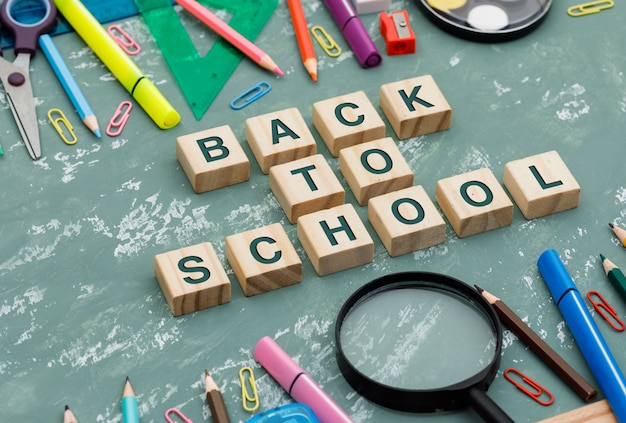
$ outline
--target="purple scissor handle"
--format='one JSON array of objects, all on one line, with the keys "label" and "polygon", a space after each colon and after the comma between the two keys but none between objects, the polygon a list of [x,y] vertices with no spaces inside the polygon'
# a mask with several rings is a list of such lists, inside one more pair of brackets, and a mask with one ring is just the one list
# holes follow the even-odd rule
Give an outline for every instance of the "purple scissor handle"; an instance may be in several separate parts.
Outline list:
[{"label": "purple scissor handle", "polygon": [[29,76],[30,60],[35,53],[40,35],[51,30],[56,22],[56,8],[52,0],[38,0],[44,7],[44,16],[35,22],[22,22],[14,19],[15,6],[22,0],[5,0],[0,6],[0,24],[13,33],[15,41],[14,45],[15,59],[11,62],[0,56],[0,77],[6,94],[7,100],[23,140],[32,159],[37,161],[41,156],[41,151],[38,125],[33,94]]}]

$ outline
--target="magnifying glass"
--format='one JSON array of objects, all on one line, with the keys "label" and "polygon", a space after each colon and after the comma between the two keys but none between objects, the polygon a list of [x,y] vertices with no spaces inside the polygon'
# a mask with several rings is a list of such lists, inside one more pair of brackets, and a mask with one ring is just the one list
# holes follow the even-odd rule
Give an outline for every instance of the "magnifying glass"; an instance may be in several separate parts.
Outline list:
[{"label": "magnifying glass", "polygon": [[552,4],[552,0],[416,0],[418,5],[428,18],[438,26],[448,32],[459,37],[475,41],[490,42],[497,42],[513,40],[527,34],[535,29],[544,21]]},{"label": "magnifying glass", "polygon": [[387,275],[371,281],[352,294],[339,311],[335,328],[338,364],[348,383],[359,393],[373,402],[391,409],[410,412],[431,412],[457,409],[471,406],[485,422],[514,422],[487,394],[486,390],[496,375],[501,355],[502,335],[499,319],[490,304],[474,289],[460,280],[442,274],[423,272],[405,272]]}]

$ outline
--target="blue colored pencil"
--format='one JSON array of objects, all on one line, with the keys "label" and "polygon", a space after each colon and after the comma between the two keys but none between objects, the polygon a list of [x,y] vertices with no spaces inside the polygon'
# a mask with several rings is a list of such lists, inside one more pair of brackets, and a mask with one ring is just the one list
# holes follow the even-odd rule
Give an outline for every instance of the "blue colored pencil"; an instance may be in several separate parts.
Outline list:
[{"label": "blue colored pencil", "polygon": [[77,83],[59,52],[51,37],[47,34],[42,34],[39,39],[39,44],[56,75],[63,87],[77,112],[84,123],[98,138],[102,138],[96,117]]}]

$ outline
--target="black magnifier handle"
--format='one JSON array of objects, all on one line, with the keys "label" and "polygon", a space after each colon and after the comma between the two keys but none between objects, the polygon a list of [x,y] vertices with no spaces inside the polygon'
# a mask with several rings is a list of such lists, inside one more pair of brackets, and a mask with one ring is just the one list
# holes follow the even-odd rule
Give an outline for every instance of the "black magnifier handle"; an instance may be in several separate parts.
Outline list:
[{"label": "black magnifier handle", "polygon": [[486,392],[475,386],[470,388],[468,393],[471,406],[482,419],[487,423],[514,423],[514,421],[490,398],[486,395]]}]

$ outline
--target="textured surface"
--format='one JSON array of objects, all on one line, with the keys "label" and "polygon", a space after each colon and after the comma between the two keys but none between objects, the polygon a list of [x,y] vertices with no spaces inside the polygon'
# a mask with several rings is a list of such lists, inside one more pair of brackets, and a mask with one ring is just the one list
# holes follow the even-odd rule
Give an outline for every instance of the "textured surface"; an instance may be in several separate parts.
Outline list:
[{"label": "textured surface", "polygon": [[[143,47],[135,59],[182,115],[180,126],[161,132],[139,107],[135,107],[121,137],[96,140],[79,120],[41,53],[34,58],[31,71],[42,138],[43,159],[33,164],[21,142],[3,96],[0,101],[0,140],[5,154],[0,159],[0,359],[0,421],[61,422],[64,405],[69,404],[80,422],[121,422],[120,399],[125,376],[130,376],[138,397],[142,422],[161,422],[166,409],[176,405],[195,423],[211,419],[204,398],[203,371],[207,368],[223,392],[233,422],[244,421],[251,415],[242,409],[238,370],[247,364],[255,369],[262,411],[292,400],[256,363],[251,352],[261,336],[270,335],[358,422],[479,422],[473,411],[416,416],[385,410],[356,395],[341,376],[334,355],[334,319],[342,303],[358,287],[376,276],[403,270],[439,271],[478,285],[501,298],[590,381],[596,385],[535,266],[541,251],[557,248],[582,293],[598,288],[623,316],[626,304],[604,277],[598,255],[601,251],[625,269],[626,253],[613,237],[607,222],[626,223],[626,175],[622,167],[626,114],[626,59],[623,42],[626,32],[624,4],[591,16],[572,18],[565,13],[568,5],[557,2],[544,24],[526,37],[506,44],[479,44],[455,38],[434,27],[409,0],[394,1],[393,8],[409,10],[418,46],[416,54],[385,57],[381,67],[362,70],[320,0],[304,2],[309,25],[322,25],[344,49],[340,58],[328,58],[315,43],[319,64],[319,81],[314,84],[302,66],[285,1],[256,40],[287,74],[281,79],[243,59],[202,120],[197,122],[140,18],[119,22]],[[582,188],[578,208],[527,222],[516,207],[512,225],[460,240],[449,225],[444,244],[392,259],[366,220],[367,208],[358,206],[338,171],[338,160],[332,157],[311,123],[311,108],[315,102],[363,89],[377,108],[380,86],[386,83],[431,73],[455,113],[450,130],[397,142],[419,183],[433,199],[437,180],[488,166],[500,181],[506,162],[556,149]],[[296,226],[289,223],[245,141],[245,118],[297,106],[317,140],[318,151],[326,156],[347,190],[346,201],[354,204],[375,242],[374,260],[367,265],[318,278],[296,237]],[[202,242],[212,242],[230,277],[233,289],[231,303],[174,319],[154,276],[153,255]],[[281,222],[303,261],[303,280],[299,284],[248,298],[244,296],[224,258],[224,237],[270,224]],[[174,154],[176,137],[225,124],[231,126],[252,162],[249,182],[198,195],[194,193]],[[513,365],[551,390],[557,399],[551,407],[541,407],[519,392],[498,373],[488,393],[518,422],[539,420],[583,405],[580,399],[507,330],[500,371]],[[104,127],[127,93],[75,34],[65,34],[54,39]],[[60,107],[71,121],[80,141],[73,147],[63,144],[45,117],[49,108]],[[263,79],[271,82],[271,92],[241,111],[230,110],[229,101]],[[626,369],[625,338],[597,320],[622,367]],[[215,39],[201,24],[183,15],[196,44],[204,50]],[[384,48],[376,15],[366,15],[363,21],[381,52]],[[387,124],[387,136],[395,136]]]}]

